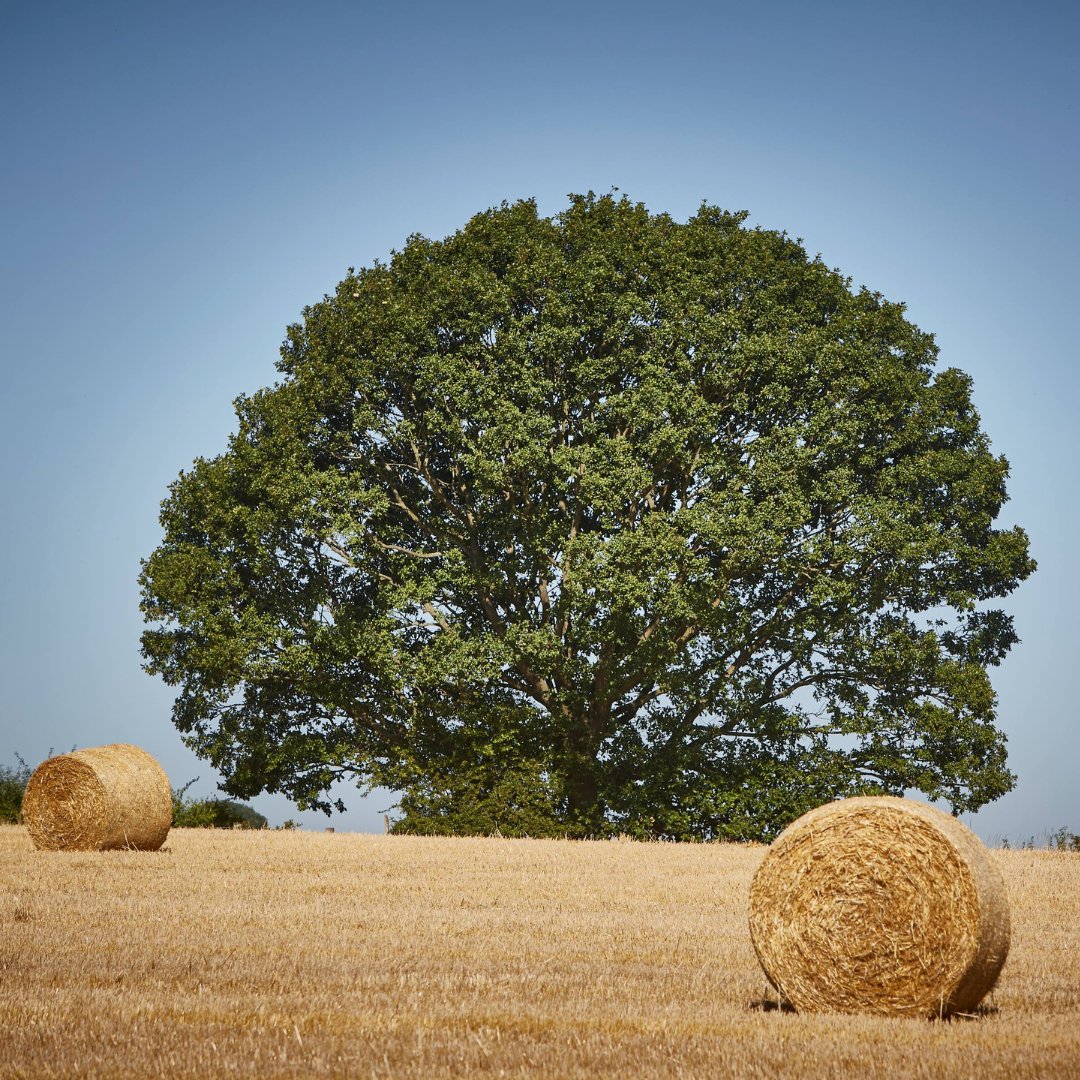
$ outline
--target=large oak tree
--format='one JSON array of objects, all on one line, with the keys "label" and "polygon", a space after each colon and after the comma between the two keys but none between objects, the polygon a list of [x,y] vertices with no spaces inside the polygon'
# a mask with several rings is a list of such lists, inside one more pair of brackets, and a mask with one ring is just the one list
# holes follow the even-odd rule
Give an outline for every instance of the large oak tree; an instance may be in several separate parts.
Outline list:
[{"label": "large oak tree", "polygon": [[548,219],[528,200],[482,213],[442,242],[415,236],[386,263],[350,273],[286,335],[277,385],[236,401],[239,426],[225,453],[182,472],[162,507],[163,542],[142,567],[145,667],[179,688],[173,719],[190,746],[220,769],[233,796],[281,790],[303,805],[328,808],[330,783],[343,778],[398,789],[410,828],[765,838],[807,807],[841,794],[917,790],[971,811],[1012,787],[988,672],[1017,640],[1010,617],[985,603],[1008,593],[1034,569],[1023,530],[993,527],[1006,494],[1007,461],[991,453],[962,371],[937,368],[933,338],[906,321],[903,306],[852,284],[785,234],[746,227],[745,216],[705,206],[684,225],[623,198],[588,195]]}]

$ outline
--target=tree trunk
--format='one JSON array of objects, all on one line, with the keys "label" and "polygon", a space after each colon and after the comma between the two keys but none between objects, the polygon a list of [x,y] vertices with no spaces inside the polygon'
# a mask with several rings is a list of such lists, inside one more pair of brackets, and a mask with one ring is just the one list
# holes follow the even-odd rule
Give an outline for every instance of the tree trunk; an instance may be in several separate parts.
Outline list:
[{"label": "tree trunk", "polygon": [[565,773],[565,789],[567,800],[567,823],[579,836],[597,836],[603,831],[604,811],[600,798],[598,748],[588,718],[580,718],[568,734]]},{"label": "tree trunk", "polygon": [[594,770],[588,768],[588,763],[582,763],[583,767],[572,769],[567,778],[567,793],[568,823],[585,835],[596,835],[600,830],[603,814],[598,802],[598,786]]}]

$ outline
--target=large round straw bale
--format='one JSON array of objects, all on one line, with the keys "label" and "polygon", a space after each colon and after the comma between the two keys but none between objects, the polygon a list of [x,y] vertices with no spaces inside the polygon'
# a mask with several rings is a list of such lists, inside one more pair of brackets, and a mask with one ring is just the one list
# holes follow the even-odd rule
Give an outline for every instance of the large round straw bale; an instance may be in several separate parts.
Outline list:
[{"label": "large round straw bale", "polygon": [[979,839],[955,818],[925,804],[893,797],[856,797],[818,807],[791,824],[774,842],[754,876],[750,892],[750,932],[755,951],[771,984],[796,1010],[920,1017],[940,1016],[972,1010],[995,983],[1007,955],[1010,937],[1010,917],[1003,877]]},{"label": "large round straw bale", "polygon": [[172,793],[168,777],[155,759],[141,748],[128,744],[115,744],[84,749],[51,758],[39,765],[27,783],[21,815],[36,848],[53,850],[99,850],[129,848],[155,850],[161,847],[172,823]]}]

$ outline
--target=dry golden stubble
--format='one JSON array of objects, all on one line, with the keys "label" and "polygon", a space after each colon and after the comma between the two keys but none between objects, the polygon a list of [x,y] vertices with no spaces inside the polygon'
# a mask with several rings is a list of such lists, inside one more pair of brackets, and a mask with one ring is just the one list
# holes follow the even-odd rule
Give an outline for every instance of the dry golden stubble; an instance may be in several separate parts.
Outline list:
[{"label": "dry golden stubble", "polygon": [[859,797],[820,806],[794,822],[777,838],[754,876],[750,892],[750,935],[763,971],[781,996],[799,1011],[857,1013],[902,1017],[935,1017],[973,1010],[996,982],[1009,950],[1010,913],[1002,875],[977,837],[953,817],[925,804],[893,797]]},{"label": "dry golden stubble", "polygon": [[23,821],[37,849],[56,850],[160,849],[172,824],[172,792],[168,777],[153,756],[132,744],[113,744],[84,749],[48,759],[36,768],[27,785],[22,808]]},{"label": "dry golden stubble", "polygon": [[669,1080],[731,1076],[752,1080],[897,1080],[1077,1080],[1080,1067],[1080,855],[1063,851],[991,851],[1007,882],[1016,932],[991,1008],[946,1023],[914,1023],[873,1016],[791,1013],[775,1009],[747,930],[749,884],[767,849],[760,846],[443,838],[265,830],[171,829],[161,854],[36,852],[24,827],[0,825],[0,1078],[91,1077],[287,1080],[392,1077],[396,1080],[451,1080],[461,1077]]}]

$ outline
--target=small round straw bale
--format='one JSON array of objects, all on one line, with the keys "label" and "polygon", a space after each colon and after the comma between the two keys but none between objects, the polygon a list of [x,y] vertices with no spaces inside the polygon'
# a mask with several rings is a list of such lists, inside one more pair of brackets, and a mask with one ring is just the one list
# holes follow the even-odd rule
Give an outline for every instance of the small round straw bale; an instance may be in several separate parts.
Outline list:
[{"label": "small round straw bale", "polygon": [[770,983],[788,1003],[799,1011],[861,1013],[902,1017],[935,1017],[972,1010],[994,985],[1006,958],[1010,937],[1010,918],[1004,880],[981,841],[955,818],[923,803],[892,797],[856,797],[820,806],[795,821],[775,840],[756,873],[750,889],[750,932],[755,951]]},{"label": "small round straw bale", "polygon": [[115,744],[84,749],[51,758],[39,765],[27,783],[21,815],[36,848],[53,850],[99,850],[129,848],[155,850],[161,847],[172,823],[172,793],[168,777],[155,759],[141,748],[128,744]]}]

